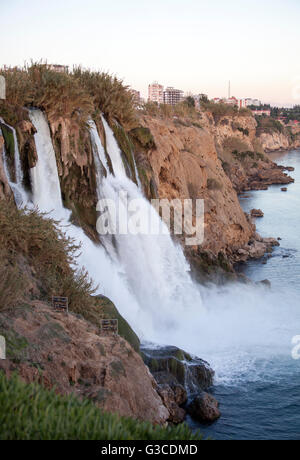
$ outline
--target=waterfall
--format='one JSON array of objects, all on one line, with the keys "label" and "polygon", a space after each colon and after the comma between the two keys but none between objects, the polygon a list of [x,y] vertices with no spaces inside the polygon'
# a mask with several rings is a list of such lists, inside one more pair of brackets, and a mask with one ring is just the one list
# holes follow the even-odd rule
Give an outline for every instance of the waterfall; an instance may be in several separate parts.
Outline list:
[{"label": "waterfall", "polygon": [[[166,328],[175,328],[179,326],[177,319],[179,315],[185,315],[188,310],[195,306],[200,313],[202,306],[201,294],[198,287],[192,282],[189,272],[189,266],[184,256],[181,246],[174,243],[168,230],[161,220],[157,212],[143,195],[140,189],[126,175],[124,167],[119,166],[122,164],[121,152],[110,127],[103,118],[107,142],[107,151],[113,165],[114,175],[108,173],[106,177],[103,177],[98,192],[98,198],[109,199],[116,203],[122,198],[123,204],[117,215],[118,226],[123,228],[125,233],[128,215],[128,210],[124,199],[125,195],[129,203],[137,200],[140,207],[139,211],[141,223],[151,221],[156,228],[162,227],[164,231],[157,235],[148,234],[114,234],[114,241],[116,254],[115,262],[122,267],[127,282],[135,296],[143,313],[141,317],[142,324],[137,324],[136,318],[128,318],[127,312],[123,312],[128,320],[140,330],[144,330],[144,336],[150,339],[163,341]],[[112,246],[110,238],[106,236],[101,239],[110,254],[112,254]],[[94,148],[95,165],[99,165],[99,149]],[[99,134],[92,129],[91,134],[92,139]],[[101,176],[101,171],[97,170],[97,176]],[[94,146],[99,144],[100,140],[93,143]],[[173,317],[173,312],[177,318]]]},{"label": "waterfall", "polygon": [[89,123],[91,139],[94,154],[94,158],[96,165],[96,172],[97,176],[98,186],[99,188],[100,183],[101,182],[99,182],[102,176],[101,171],[101,165],[103,166],[106,172],[110,171],[108,166],[104,148],[99,137],[95,122],[93,120],[89,120]]},{"label": "waterfall", "polygon": [[[34,203],[42,210],[51,211],[51,216],[58,220],[66,234],[82,244],[78,265],[87,269],[95,284],[99,284],[99,292],[108,296],[142,339],[160,344],[176,345],[208,361],[217,372],[217,381],[232,385],[236,382],[258,381],[265,378],[265,362],[270,363],[279,356],[290,357],[291,336],[299,334],[298,326],[300,322],[299,296],[284,289],[269,290],[264,287],[234,284],[223,287],[212,286],[199,288],[191,280],[188,265],[180,246],[175,244],[168,233],[157,235],[114,235],[113,250],[109,238],[102,236],[102,245],[95,245],[80,228],[69,223],[70,212],[63,208],[58,172],[48,124],[42,112],[34,110],[29,113],[37,131],[35,138],[38,156],[38,163],[31,173]],[[155,222],[163,225],[158,215],[136,185],[126,177],[119,148],[107,123],[103,123],[106,130],[108,154],[113,164],[114,175],[110,174],[105,163],[105,153],[95,126],[91,124],[91,137],[97,173],[98,199],[107,198],[118,201],[120,191],[127,194],[128,200],[139,199],[142,217],[151,215]],[[123,225],[127,214],[121,209],[118,214],[119,224]]]},{"label": "waterfall", "polygon": [[[36,129],[35,139],[38,156],[38,163],[31,171],[34,204],[42,211],[49,212],[56,219],[60,220],[65,232],[70,236],[81,242],[82,246],[79,263],[86,268],[96,284],[100,285],[100,291],[111,298],[116,304],[121,313],[138,333],[142,337],[149,340],[164,342],[164,331],[179,328],[178,317],[185,314],[191,307],[196,305],[198,312],[202,305],[200,292],[194,285],[189,274],[189,268],[180,246],[175,244],[166,228],[163,235],[114,235],[114,246],[110,237],[101,237],[104,247],[95,245],[84,233],[82,229],[69,223],[69,212],[63,208],[60,186],[54,150],[47,121],[43,113],[38,110],[30,110],[30,117]],[[90,122],[90,132],[96,169],[98,192],[98,198],[112,199],[117,204],[120,193],[126,193],[129,201],[138,199],[140,203],[142,219],[149,217],[158,225],[163,225],[159,216],[136,185],[126,175],[121,156],[121,152],[110,127],[103,118],[107,144],[107,151],[113,167],[114,175],[109,172],[103,147],[94,122]],[[118,213],[119,224],[123,225],[127,218],[127,209]],[[107,174],[102,174],[104,166]]]},{"label": "waterfall", "polygon": [[57,170],[57,166],[54,148],[53,147],[48,123],[43,113],[39,110],[30,110],[29,113],[30,119],[36,130],[34,137],[38,156],[38,161],[36,166],[30,170],[33,193],[33,202],[41,211],[46,212],[56,211],[61,213],[63,208],[62,203],[60,184]]},{"label": "waterfall", "polygon": [[111,129],[105,119],[103,115],[101,115],[102,122],[105,130],[106,138],[106,148],[111,160],[114,173],[115,177],[122,177],[126,176],[125,168],[123,162],[120,149],[116,141],[113,133]]},{"label": "waterfall", "polygon": [[[139,318],[139,307],[124,278],[121,267],[117,266],[107,254],[103,247],[95,244],[89,239],[81,228],[73,225],[69,223],[70,212],[63,207],[60,185],[54,149],[53,148],[48,124],[44,114],[39,110],[30,110],[30,117],[37,131],[35,137],[38,159],[36,166],[31,171],[31,176],[33,192],[33,202],[41,211],[48,212],[56,220],[60,221],[60,225],[65,233],[70,237],[76,240],[77,243],[81,243],[81,248],[80,255],[77,260],[80,267],[85,268],[94,281],[95,285],[99,285],[98,293],[106,294],[118,307],[123,314],[127,312],[129,317],[134,318]],[[98,154],[99,181],[100,179],[101,171],[99,159],[102,154],[102,145],[97,133],[96,140],[94,137],[93,150]],[[92,128],[91,137],[96,128],[92,123],[91,130]],[[138,327],[136,332],[141,333]]]},{"label": "waterfall", "polygon": [[9,125],[5,123],[1,117],[0,119],[1,123],[8,127],[12,131],[14,140],[14,157],[15,177],[15,181],[12,181],[9,172],[5,148],[3,152],[3,159],[4,169],[10,186],[12,190],[14,195],[15,201],[18,207],[26,205],[28,201],[28,195],[24,188],[23,183],[24,176],[23,175],[23,171],[21,165],[20,155],[19,151],[18,142],[15,129]]}]

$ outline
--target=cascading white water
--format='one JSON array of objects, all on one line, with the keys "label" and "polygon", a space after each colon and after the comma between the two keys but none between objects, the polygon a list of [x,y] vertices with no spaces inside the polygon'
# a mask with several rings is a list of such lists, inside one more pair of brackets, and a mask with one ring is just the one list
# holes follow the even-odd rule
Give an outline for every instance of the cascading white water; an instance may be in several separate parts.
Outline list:
[{"label": "cascading white water", "polygon": [[112,164],[115,177],[122,177],[126,176],[125,168],[122,160],[121,153],[120,149],[116,141],[112,131],[102,114],[101,116],[102,122],[105,130],[106,138],[106,147],[110,157]]},{"label": "cascading white water", "polygon": [[[101,170],[101,165],[104,167],[106,172],[110,171],[109,170],[106,157],[105,155],[105,151],[100,139],[96,126],[95,122],[93,120],[89,120],[90,132],[93,150],[94,154],[94,158],[96,165],[96,172],[97,176],[98,186],[100,185],[101,177],[102,177]],[[100,159],[101,163],[99,161]]]},{"label": "cascading white water", "polygon": [[[116,235],[116,253],[109,257],[103,247],[95,245],[80,228],[70,224],[68,220],[69,212],[63,208],[54,151],[46,119],[40,111],[31,111],[31,117],[37,130],[36,138],[38,154],[38,162],[32,173],[34,202],[42,210],[53,210],[52,216],[60,220],[66,234],[83,244],[79,264],[87,269],[90,275],[100,286],[99,292],[109,296],[116,304],[122,314],[142,338],[161,344],[171,344],[179,346],[209,361],[217,372],[217,381],[224,383],[247,382],[265,377],[266,362],[273,362],[275,356],[290,357],[291,337],[298,334],[300,321],[299,295],[283,290],[271,290],[251,286],[231,285],[221,288],[215,287],[201,288],[202,301],[198,288],[191,281],[181,248],[174,245],[170,235],[150,236]],[[106,178],[101,174],[100,162],[105,163],[104,151],[95,126],[91,126],[91,134],[98,177],[98,196],[117,200],[119,191],[127,191],[128,199],[143,198],[141,192],[125,175],[125,169],[120,166],[121,157],[119,150],[115,150],[116,143],[109,127],[105,123],[106,135],[110,139],[108,150],[116,176],[108,174]],[[160,219],[146,199],[142,205],[142,212],[148,215],[154,213],[153,219]]]},{"label": "cascading white water", "polygon": [[30,118],[36,130],[34,137],[37,151],[38,153],[38,161],[37,166],[31,169],[31,177],[33,196],[33,202],[42,212],[49,212],[53,210],[57,212],[63,210],[60,185],[57,168],[55,153],[51,139],[49,126],[45,117],[40,110],[30,110],[29,113]]},{"label": "cascading white water", "polygon": [[15,182],[11,179],[7,162],[6,152],[4,148],[3,155],[3,160],[5,172],[10,186],[13,192],[17,206],[23,206],[27,204],[28,200],[28,195],[24,188],[23,183],[23,171],[21,165],[20,155],[19,151],[18,142],[15,129],[9,125],[5,123],[1,117],[0,121],[12,131],[14,139],[14,156],[15,178]]},{"label": "cascading white water", "polygon": [[[128,212],[126,204],[119,209],[117,223],[123,226],[125,235],[117,233],[114,237],[117,255],[117,263],[121,264],[127,281],[137,299],[143,313],[140,318],[141,323],[137,324],[135,318],[128,318],[127,312],[122,312],[132,324],[140,330],[144,330],[144,337],[153,340],[162,340],[166,329],[178,327],[170,312],[174,311],[178,315],[184,315],[187,310],[196,305],[199,314],[202,307],[201,295],[198,287],[194,285],[189,274],[189,266],[184,256],[181,246],[174,243],[168,230],[161,220],[157,212],[144,197],[141,191],[126,175],[125,170],[119,167],[122,160],[120,150],[109,125],[104,123],[106,138],[111,140],[107,143],[107,150],[110,157],[115,175],[109,174],[103,178],[98,191],[98,197],[112,200],[115,204],[119,202],[120,194],[125,194],[129,203],[138,199],[140,222],[151,222],[156,228],[164,227],[164,231],[157,235],[145,234],[133,234],[127,231],[127,224]],[[97,150],[94,148],[94,156],[97,156]],[[94,131],[91,136],[98,136]],[[102,237],[104,245],[106,238]],[[96,174],[101,175],[100,170]],[[96,166],[99,161],[95,161]]]},{"label": "cascading white water", "polygon": [[[139,307],[126,282],[122,274],[122,270],[113,263],[102,246],[97,246],[89,239],[81,228],[73,225],[69,222],[70,211],[64,208],[62,203],[60,185],[54,150],[52,144],[49,127],[44,114],[39,110],[30,110],[30,117],[37,131],[35,138],[38,157],[37,165],[31,171],[31,176],[33,192],[33,199],[34,205],[44,212],[49,212],[51,217],[59,221],[64,232],[70,237],[81,243],[81,249],[78,261],[79,266],[87,269],[90,276],[99,287],[98,293],[102,293],[108,296],[119,306],[122,311],[128,310],[129,316],[138,318],[139,314]],[[95,139],[94,149],[97,145],[97,152],[101,158],[101,143],[99,137]],[[136,332],[141,332],[138,328]]]}]

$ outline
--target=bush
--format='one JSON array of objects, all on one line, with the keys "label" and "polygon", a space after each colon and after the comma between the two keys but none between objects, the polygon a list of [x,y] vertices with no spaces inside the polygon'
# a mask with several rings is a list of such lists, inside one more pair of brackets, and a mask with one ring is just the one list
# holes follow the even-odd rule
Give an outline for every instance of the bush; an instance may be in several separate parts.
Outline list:
[{"label": "bush", "polygon": [[136,116],[133,96],[120,79],[107,73],[84,70],[80,67],[75,68],[72,73],[58,73],[50,69],[46,63],[33,63],[21,69],[0,70],[0,74],[6,78],[7,96],[5,107],[18,107],[33,106],[46,111],[49,120],[61,117],[71,119],[79,124],[85,123],[90,116],[103,113],[111,125],[115,119],[126,128],[130,129],[136,126]]},{"label": "bush", "polygon": [[263,133],[267,133],[271,134],[275,132],[282,133],[284,132],[284,127],[279,121],[274,119],[270,117],[256,117],[257,125],[257,134],[258,136]]},{"label": "bush", "polygon": [[222,103],[206,102],[205,104],[205,102],[201,104],[203,109],[206,111],[211,112],[214,118],[215,122],[218,122],[222,117],[229,116],[233,116],[237,115],[238,111],[238,110],[237,106],[234,106]]},{"label": "bush", "polygon": [[248,150],[248,144],[239,138],[235,137],[229,137],[224,140],[223,144],[223,148],[225,152],[230,153],[237,152],[239,153],[244,152]]},{"label": "bush", "polygon": [[186,120],[180,120],[187,126],[192,126],[192,120],[199,119],[199,113],[194,106],[188,103],[188,101],[183,101],[173,106],[166,104],[159,104],[152,102],[147,102],[143,107],[143,111],[145,114],[150,116],[164,118],[172,120],[174,117],[178,118],[182,118]]},{"label": "bush", "polygon": [[213,178],[209,178],[207,181],[207,188],[210,190],[221,190],[223,188],[221,183],[215,179]]},{"label": "bush", "polygon": [[[85,272],[76,269],[76,256],[80,248],[58,228],[54,221],[35,211],[18,210],[12,202],[0,201],[0,250],[5,252],[5,256],[2,260],[2,271],[5,266],[12,267],[7,271],[7,276],[12,282],[13,274],[19,273],[16,267],[20,266],[21,257],[35,272],[41,295],[41,299],[48,299],[53,295],[63,295],[69,297],[70,309],[77,313],[81,313],[93,308],[94,302],[91,296],[93,292],[92,283]],[[23,273],[22,280],[17,276],[16,283],[21,284],[28,281],[27,275]],[[14,306],[15,301],[12,296],[11,301],[0,304],[2,308],[8,305]]]},{"label": "bush", "polygon": [[80,86],[86,90],[93,101],[94,107],[96,112],[102,112],[111,126],[116,119],[125,129],[132,129],[137,123],[134,100],[134,95],[129,91],[129,87],[124,85],[123,82],[116,77],[104,72],[93,72],[89,70],[85,70],[80,67],[75,67],[73,74],[73,78],[78,82]]},{"label": "bush", "polygon": [[25,290],[26,284],[26,278],[17,264],[10,262],[7,251],[3,250],[0,253],[0,310],[4,309],[8,309],[16,306],[20,304],[23,298]]},{"label": "bush", "polygon": [[148,423],[103,412],[90,401],[77,399],[74,395],[62,396],[55,394],[55,390],[49,391],[37,384],[25,384],[14,374],[9,381],[1,371],[0,376],[0,440],[7,440],[128,440],[201,440],[200,433],[193,434],[185,424],[174,427],[162,428]]}]

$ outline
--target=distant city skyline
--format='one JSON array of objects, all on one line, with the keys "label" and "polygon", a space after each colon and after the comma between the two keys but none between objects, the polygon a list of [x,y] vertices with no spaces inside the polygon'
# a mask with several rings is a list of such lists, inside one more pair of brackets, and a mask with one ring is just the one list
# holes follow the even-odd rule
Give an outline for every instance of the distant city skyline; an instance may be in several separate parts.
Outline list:
[{"label": "distant city skyline", "polygon": [[247,97],[256,98],[273,105],[284,106],[300,104],[300,62],[298,58],[300,45],[300,0],[253,0],[249,3],[238,0],[169,0],[148,2],[141,0],[116,0],[109,2],[102,0],[67,0],[63,2],[56,0],[46,2],[38,0],[1,0],[1,17],[0,40],[1,45],[0,66],[5,64],[22,66],[25,61],[45,59],[50,63],[67,65],[80,64],[85,67],[107,71],[116,75],[146,98],[149,84],[156,80],[165,86],[169,86],[193,93],[206,93],[210,98],[227,97],[229,80],[231,80],[231,94],[239,98]]}]

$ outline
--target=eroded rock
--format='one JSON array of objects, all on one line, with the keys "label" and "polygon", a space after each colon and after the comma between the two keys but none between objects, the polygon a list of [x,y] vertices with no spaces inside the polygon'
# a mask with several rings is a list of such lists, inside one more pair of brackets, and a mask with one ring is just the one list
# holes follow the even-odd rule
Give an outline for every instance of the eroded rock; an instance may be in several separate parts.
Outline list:
[{"label": "eroded rock", "polygon": [[200,421],[204,422],[211,423],[217,420],[221,416],[221,412],[219,410],[219,404],[215,398],[207,393],[203,392],[195,398],[187,407],[187,412],[194,418]]}]

